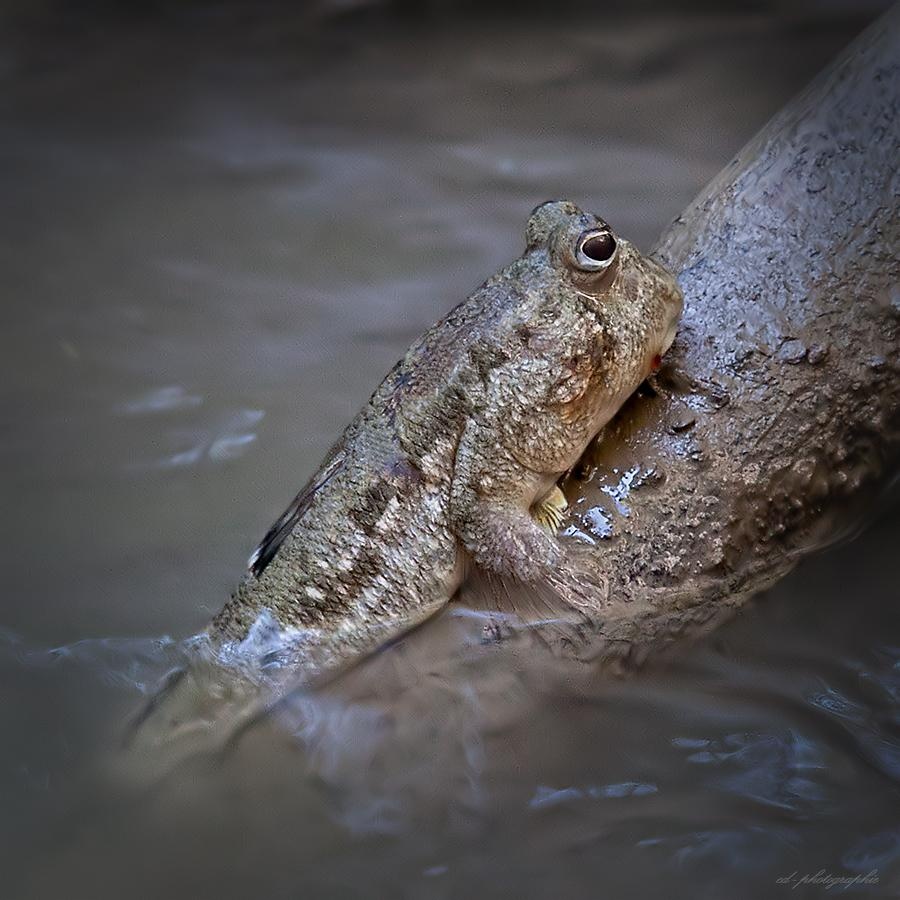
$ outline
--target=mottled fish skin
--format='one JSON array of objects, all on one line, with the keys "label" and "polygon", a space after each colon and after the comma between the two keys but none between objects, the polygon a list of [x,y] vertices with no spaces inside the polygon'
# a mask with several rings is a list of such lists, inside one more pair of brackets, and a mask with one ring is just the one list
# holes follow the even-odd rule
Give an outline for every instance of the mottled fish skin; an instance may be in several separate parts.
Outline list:
[{"label": "mottled fish skin", "polygon": [[604,221],[563,200],[537,206],[528,222],[525,254],[495,275],[424,334],[397,363],[251,558],[250,572],[208,630],[214,644],[241,641],[265,609],[281,627],[298,636],[289,662],[311,676],[333,671],[388,642],[440,610],[456,592],[470,564],[527,582],[557,575],[564,555],[557,538],[535,523],[531,511],[648,374],[671,343],[682,307],[682,296],[672,276],[612,232]]}]

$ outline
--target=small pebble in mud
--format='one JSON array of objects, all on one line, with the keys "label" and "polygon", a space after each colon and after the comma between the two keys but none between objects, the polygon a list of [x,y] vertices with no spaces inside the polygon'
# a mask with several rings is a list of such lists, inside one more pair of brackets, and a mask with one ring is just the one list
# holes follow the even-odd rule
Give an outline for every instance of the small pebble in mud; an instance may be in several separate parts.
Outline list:
[{"label": "small pebble in mud", "polygon": [[807,349],[803,342],[795,339],[791,339],[782,344],[777,353],[777,358],[781,361],[790,364],[798,364],[806,357]]},{"label": "small pebble in mud", "polygon": [[813,344],[809,349],[807,356],[808,364],[816,365],[822,362],[828,354],[828,345],[817,344]]},{"label": "small pebble in mud", "polygon": [[679,417],[672,423],[670,427],[673,432],[677,433],[685,431],[693,426],[696,422],[696,417],[690,414],[686,414]]},{"label": "small pebble in mud", "polygon": [[827,180],[825,174],[820,170],[816,170],[810,174],[807,180],[807,191],[811,194],[819,193],[827,187]]},{"label": "small pebble in mud", "polygon": [[893,285],[890,290],[890,300],[889,298],[890,305],[894,312],[900,314],[900,287]]},{"label": "small pebble in mud", "polygon": [[632,489],[636,490],[643,487],[657,485],[665,481],[665,473],[652,466],[641,470],[632,483]]},{"label": "small pebble in mud", "polygon": [[501,642],[504,638],[504,632],[500,622],[494,619],[492,619],[483,625],[482,634],[482,643],[496,643]]},{"label": "small pebble in mud", "polygon": [[724,408],[730,404],[730,396],[725,388],[713,381],[704,384],[704,393],[712,408],[716,410]]}]

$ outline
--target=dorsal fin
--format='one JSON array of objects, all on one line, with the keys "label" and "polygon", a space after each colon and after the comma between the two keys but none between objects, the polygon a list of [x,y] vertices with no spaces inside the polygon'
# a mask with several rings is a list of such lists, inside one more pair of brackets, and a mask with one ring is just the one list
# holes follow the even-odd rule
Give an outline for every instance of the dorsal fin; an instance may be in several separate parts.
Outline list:
[{"label": "dorsal fin", "polygon": [[316,495],[342,467],[345,459],[344,448],[340,448],[297,495],[285,511],[268,531],[249,559],[248,568],[252,575],[258,578],[275,555],[283,542],[312,503]]}]

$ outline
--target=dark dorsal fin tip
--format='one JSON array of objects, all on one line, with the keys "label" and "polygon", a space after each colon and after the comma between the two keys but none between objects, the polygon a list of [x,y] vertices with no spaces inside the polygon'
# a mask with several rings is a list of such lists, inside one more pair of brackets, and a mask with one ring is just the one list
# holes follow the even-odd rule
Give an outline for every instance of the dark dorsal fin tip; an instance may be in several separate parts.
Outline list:
[{"label": "dark dorsal fin tip", "polygon": [[285,511],[267,532],[248,560],[248,570],[255,578],[259,577],[277,553],[283,542],[312,504],[318,492],[326,485],[342,466],[344,459],[344,452],[337,452],[297,495]]}]

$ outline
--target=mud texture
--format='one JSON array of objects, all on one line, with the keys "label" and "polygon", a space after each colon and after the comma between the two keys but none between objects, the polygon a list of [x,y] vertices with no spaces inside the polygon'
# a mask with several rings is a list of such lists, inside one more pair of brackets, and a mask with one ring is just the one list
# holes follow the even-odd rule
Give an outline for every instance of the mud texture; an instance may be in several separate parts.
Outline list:
[{"label": "mud texture", "polygon": [[654,255],[678,277],[687,301],[682,327],[653,390],[633,399],[588,454],[581,478],[568,482],[569,531],[591,539],[611,582],[609,596],[592,650],[600,657],[635,659],[680,635],[709,628],[787,572],[808,551],[830,541],[849,520],[848,502],[867,497],[894,470],[900,438],[900,382],[897,357],[900,334],[900,247],[897,202],[900,191],[900,6],[873,26],[761,131],[664,234]]}]

